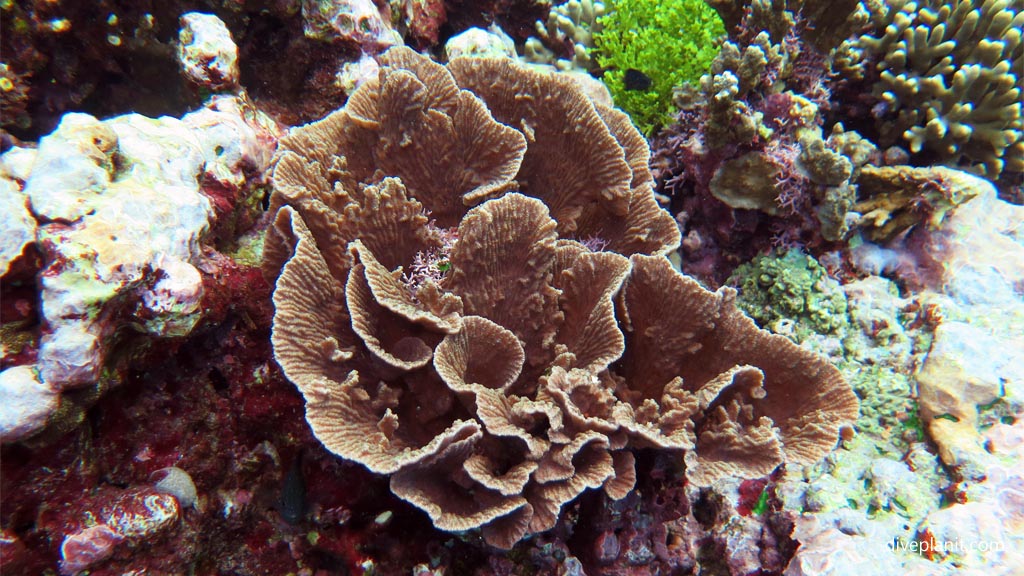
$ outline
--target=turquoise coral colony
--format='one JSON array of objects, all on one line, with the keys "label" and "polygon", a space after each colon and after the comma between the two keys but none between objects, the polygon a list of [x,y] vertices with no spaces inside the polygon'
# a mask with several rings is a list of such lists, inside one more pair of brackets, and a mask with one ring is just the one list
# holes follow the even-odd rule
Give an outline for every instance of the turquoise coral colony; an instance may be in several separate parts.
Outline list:
[{"label": "turquoise coral colony", "polygon": [[1024,8],[1023,0],[480,0],[271,0],[264,2],[0,1],[0,569],[4,574],[559,575],[675,575],[1016,574],[1024,559]]}]

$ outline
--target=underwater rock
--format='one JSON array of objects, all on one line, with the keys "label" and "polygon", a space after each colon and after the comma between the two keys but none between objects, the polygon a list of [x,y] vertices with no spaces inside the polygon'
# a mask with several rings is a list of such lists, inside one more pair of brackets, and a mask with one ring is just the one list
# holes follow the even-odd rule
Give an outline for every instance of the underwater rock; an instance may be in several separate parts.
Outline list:
[{"label": "underwater rock", "polygon": [[116,546],[124,538],[105,524],[98,524],[66,536],[61,545],[61,551],[60,572],[66,576],[73,576],[86,569],[109,558],[114,552]]},{"label": "underwater rock", "polygon": [[405,30],[404,34],[407,41],[414,47],[421,49],[428,49],[438,43],[441,28],[447,21],[446,4],[445,0],[401,0],[401,3],[391,3],[391,9],[399,12]]},{"label": "underwater rock", "polygon": [[1009,414],[1024,414],[1024,355],[1006,352],[1024,350],[1024,338],[1019,330],[1024,323],[1024,299],[1020,292],[1024,279],[1024,208],[998,200],[994,187],[983,179],[965,176],[974,182],[975,198],[956,208],[937,231],[922,230],[916,239],[905,246],[918,268],[905,267],[896,273],[948,297],[942,313],[953,322],[944,323],[936,334],[933,350],[918,376],[922,414],[946,464],[965,468],[960,472],[973,477],[983,475],[989,456],[983,447],[984,442],[975,427],[978,407],[998,400],[1006,405]]},{"label": "underwater rock", "polygon": [[34,369],[30,366],[15,366],[0,372],[0,397],[3,401],[0,405],[0,442],[7,443],[20,440],[44,428],[50,415],[57,410],[60,398],[59,391],[39,380]]},{"label": "underwater rock", "polygon": [[240,75],[238,61],[238,50],[225,23],[215,15],[196,12],[190,12],[180,16],[180,24],[178,48],[178,60],[186,78],[196,86],[215,92],[238,89]]},{"label": "underwater rock", "polygon": [[364,53],[362,53],[357,61],[353,62],[345,62],[335,76],[335,84],[342,88],[346,94],[350,94],[360,85],[376,75],[379,69],[379,65],[374,57]]},{"label": "underwater rock", "polygon": [[11,266],[22,254],[27,246],[35,241],[36,231],[36,222],[28,210],[27,196],[22,192],[18,183],[4,176],[0,176],[0,230],[3,230],[4,238],[0,246],[0,277],[6,275]]},{"label": "underwater rock", "polygon": [[[156,334],[186,334],[195,323],[202,289],[199,274],[187,263],[199,256],[199,237],[206,232],[211,214],[209,202],[200,192],[196,178],[205,160],[192,134],[176,119],[153,120],[137,115],[122,116],[103,123],[85,114],[68,114],[56,132],[41,141],[37,160],[25,188],[38,218],[51,222],[40,227],[40,237],[47,265],[42,274],[42,312],[50,328],[42,336],[38,369],[44,381],[65,388],[95,384],[103,363],[102,341],[118,326],[103,322],[99,311],[118,294],[134,293],[144,307],[139,318]],[[159,290],[155,289],[157,280],[164,281]],[[150,273],[150,283],[143,280]]]},{"label": "underwater rock", "polygon": [[1006,352],[1024,350],[1024,336],[1009,334],[997,335],[979,326],[964,322],[947,322],[938,325],[929,354],[917,377],[920,398],[921,416],[929,424],[931,434],[940,447],[940,453],[947,464],[962,465],[974,460],[987,459],[984,440],[975,430],[979,422],[978,407],[991,404],[1009,393],[1020,399],[1020,393],[1024,391],[1024,356]]},{"label": "underwater rock", "polygon": [[445,45],[445,53],[448,60],[462,56],[489,57],[516,57],[515,45],[510,37],[496,27],[486,30],[477,27],[473,27],[449,39]]},{"label": "underwater rock", "polygon": [[127,328],[150,337],[178,337],[188,334],[203,316],[203,275],[198,268],[216,267],[204,252],[204,244],[252,224],[260,208],[262,174],[270,163],[277,136],[277,126],[236,97],[220,97],[181,120],[167,117],[155,119],[133,114],[101,121],[84,114],[67,114],[56,132],[42,139],[24,189],[39,225],[36,237],[45,263],[40,275],[43,328],[36,370],[44,384],[58,390],[112,384],[114,366],[108,363],[113,339],[125,337]]},{"label": "underwater rock", "polygon": [[984,433],[986,446],[995,461],[986,468],[984,480],[976,483],[966,482],[964,501],[954,503],[948,507],[932,512],[918,528],[919,543],[932,546],[931,555],[936,562],[954,566],[961,570],[1003,576],[1017,574],[1017,568],[1024,565],[1024,466],[1024,421],[1018,419],[1013,425],[997,423]]},{"label": "underwater rock", "polygon": [[127,490],[112,495],[110,488],[104,492],[105,498],[101,499],[98,495],[87,499],[76,517],[71,520],[73,528],[65,535],[61,545],[61,573],[67,576],[73,576],[81,571],[111,558],[119,546],[137,547],[168,536],[177,527],[181,509],[177,500],[169,494],[159,494],[151,489]]},{"label": "underwater rock", "polygon": [[952,570],[938,571],[936,565],[923,557],[899,551],[894,543],[900,542],[893,533],[893,522],[884,523],[867,520],[861,512],[846,510],[828,514],[805,514],[796,520],[793,535],[800,543],[795,556],[783,572],[783,576],[889,576],[896,574],[923,576],[935,576],[939,574],[953,574]]},{"label": "underwater rock", "polygon": [[301,0],[303,27],[305,37],[329,43],[338,42],[350,42],[367,53],[376,53],[394,45],[402,45],[402,38],[382,16],[381,12],[372,0]]}]

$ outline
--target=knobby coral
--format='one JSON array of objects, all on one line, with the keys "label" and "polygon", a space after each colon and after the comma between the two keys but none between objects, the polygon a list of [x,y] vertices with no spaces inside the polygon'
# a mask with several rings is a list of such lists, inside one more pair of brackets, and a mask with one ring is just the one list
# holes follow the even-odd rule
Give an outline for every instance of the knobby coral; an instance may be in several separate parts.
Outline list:
[{"label": "knobby coral", "polygon": [[734,291],[709,292],[674,270],[664,255],[679,244],[678,227],[654,200],[646,143],[621,112],[590,102],[571,80],[523,69],[509,59],[456,58],[445,67],[402,47],[383,54],[379,76],[360,87],[341,110],[291,133],[281,144],[271,207],[278,210],[267,244],[266,269],[276,279],[273,342],[277,362],[306,398],[306,417],[316,436],[330,451],[390,477],[392,492],[428,513],[437,528],[453,531],[480,528],[487,543],[508,549],[525,535],[553,528],[563,505],[588,488],[601,488],[615,500],[629,493],[636,479],[632,449],[648,447],[681,451],[691,482],[706,484],[726,474],[763,476],[784,461],[813,462],[834,445],[837,426],[856,417],[857,401],[838,372],[824,360],[758,328],[734,307]]}]

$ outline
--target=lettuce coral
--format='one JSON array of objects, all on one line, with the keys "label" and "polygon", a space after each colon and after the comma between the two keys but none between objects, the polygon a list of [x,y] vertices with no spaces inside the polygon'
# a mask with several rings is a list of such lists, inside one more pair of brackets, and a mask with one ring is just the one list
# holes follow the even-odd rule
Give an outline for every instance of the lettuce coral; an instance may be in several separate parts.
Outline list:
[{"label": "lettuce coral", "polygon": [[[689,0],[674,2],[659,2],[655,0],[616,0],[607,7],[608,14],[598,20],[601,30],[593,35],[599,65],[606,69],[604,80],[618,106],[625,110],[644,133],[649,133],[671,120],[673,88],[687,82],[695,82],[707,71],[718,49],[715,40],[726,32],[717,13],[702,0]],[[638,71],[650,79],[650,87],[627,86],[626,76],[629,70]]]},{"label": "lettuce coral", "polygon": [[690,481],[704,486],[725,475],[762,476],[784,462],[814,462],[834,446],[838,426],[856,418],[858,402],[840,374],[825,359],[759,329],[734,306],[735,291],[710,292],[673,269],[665,255],[681,241],[675,221],[654,202],[647,144],[622,112],[591,102],[571,80],[522,68],[509,59],[457,58],[444,67],[405,48],[393,48],[381,57],[381,74],[360,87],[341,110],[293,132],[281,142],[271,203],[277,214],[267,241],[266,271],[276,278],[272,342],[277,363],[305,397],[307,422],[326,449],[390,478],[391,492],[426,512],[438,529],[456,531],[480,528],[488,544],[508,549],[525,536],[555,527],[563,505],[588,489],[602,489],[612,500],[626,497],[636,482],[634,449],[674,450],[685,460]]}]

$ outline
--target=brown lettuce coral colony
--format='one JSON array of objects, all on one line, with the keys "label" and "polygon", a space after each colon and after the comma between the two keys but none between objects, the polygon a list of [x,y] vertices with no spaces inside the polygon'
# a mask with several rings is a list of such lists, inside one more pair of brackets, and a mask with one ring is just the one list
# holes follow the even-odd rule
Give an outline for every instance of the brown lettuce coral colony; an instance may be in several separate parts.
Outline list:
[{"label": "brown lettuce coral colony", "polygon": [[568,79],[527,70],[506,59],[455,59],[445,67],[402,47],[382,55],[380,76],[357,90],[342,109],[282,139],[271,208],[279,210],[267,246],[267,272],[277,276],[273,344],[279,366],[307,399],[307,419],[318,439],[333,453],[391,477],[392,492],[428,513],[438,528],[453,531],[480,528],[488,543],[508,549],[525,535],[553,528],[562,506],[589,488],[603,488],[612,499],[622,498],[633,488],[636,476],[632,448],[653,447],[685,451],[689,481],[705,484],[725,475],[764,476],[784,461],[813,462],[834,446],[838,425],[855,419],[858,403],[839,373],[823,359],[759,329],[733,306],[733,291],[709,292],[671,267],[665,255],[678,246],[679,234],[673,219],[655,204],[646,143],[621,112],[591,102]]}]

